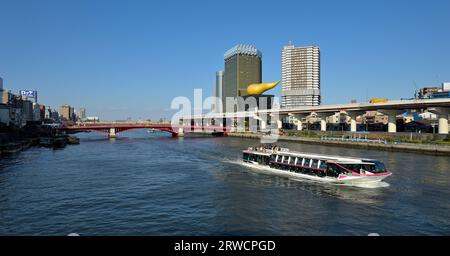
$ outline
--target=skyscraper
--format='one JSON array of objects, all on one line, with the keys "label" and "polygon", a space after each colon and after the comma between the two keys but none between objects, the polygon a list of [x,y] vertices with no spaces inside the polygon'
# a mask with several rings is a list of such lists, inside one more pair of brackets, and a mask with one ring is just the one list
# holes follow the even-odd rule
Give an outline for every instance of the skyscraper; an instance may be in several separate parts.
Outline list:
[{"label": "skyscraper", "polygon": [[[254,83],[261,83],[262,79],[262,54],[255,46],[239,44],[230,49],[224,54],[225,68],[223,76],[222,96],[223,108],[224,111],[233,111],[226,108],[226,98],[230,97],[234,98],[247,95],[247,86]],[[233,110],[237,111],[236,105]]]},{"label": "skyscraper", "polygon": [[222,112],[222,104],[218,104],[221,102],[218,100],[222,98],[223,74],[223,71],[217,71],[216,74],[215,88],[214,93],[214,98],[215,96],[217,100],[216,105],[216,112]]},{"label": "skyscraper", "polygon": [[290,44],[282,49],[282,99],[281,106],[286,108],[300,106],[315,106],[320,105],[321,101],[320,90],[320,50],[318,46],[296,47]]}]

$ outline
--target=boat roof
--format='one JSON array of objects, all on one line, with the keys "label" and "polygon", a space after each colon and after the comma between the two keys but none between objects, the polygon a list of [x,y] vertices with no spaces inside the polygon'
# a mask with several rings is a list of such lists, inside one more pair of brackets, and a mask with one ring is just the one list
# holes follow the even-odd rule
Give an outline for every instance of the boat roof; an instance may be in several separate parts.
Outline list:
[{"label": "boat roof", "polygon": [[268,156],[274,154],[282,155],[286,155],[300,157],[316,159],[337,162],[341,164],[375,164],[370,162],[374,161],[378,161],[373,159],[359,158],[340,156],[333,155],[315,154],[301,152],[295,151],[280,150],[274,151],[268,150],[268,152],[260,151],[248,150],[244,150],[244,152],[250,152],[255,154],[264,155]]}]

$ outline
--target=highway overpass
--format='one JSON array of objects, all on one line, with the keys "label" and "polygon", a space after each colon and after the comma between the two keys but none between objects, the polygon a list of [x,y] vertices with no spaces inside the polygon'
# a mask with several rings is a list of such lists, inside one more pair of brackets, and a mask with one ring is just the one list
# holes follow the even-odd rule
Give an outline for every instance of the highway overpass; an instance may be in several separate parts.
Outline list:
[{"label": "highway overpass", "polygon": [[[235,123],[235,120],[241,118],[250,118],[258,120],[260,127],[265,128],[269,119],[276,119],[279,128],[281,128],[281,121],[283,117],[290,116],[300,131],[302,128],[302,118],[313,114],[319,118],[322,132],[326,130],[326,117],[339,113],[347,115],[351,118],[350,127],[350,132],[356,132],[356,117],[364,114],[368,111],[377,111],[388,116],[388,132],[393,133],[397,132],[396,121],[396,116],[411,110],[421,110],[428,111],[437,115],[439,125],[438,130],[439,134],[449,134],[449,129],[448,118],[450,111],[450,98],[445,99],[429,99],[407,100],[399,100],[376,103],[357,103],[329,105],[311,106],[265,110],[258,110],[242,112],[228,113],[212,113],[201,115],[186,116],[180,119],[179,123],[210,126],[213,122],[224,123],[220,120],[233,120],[229,123]],[[233,131],[233,126],[230,130]]]}]

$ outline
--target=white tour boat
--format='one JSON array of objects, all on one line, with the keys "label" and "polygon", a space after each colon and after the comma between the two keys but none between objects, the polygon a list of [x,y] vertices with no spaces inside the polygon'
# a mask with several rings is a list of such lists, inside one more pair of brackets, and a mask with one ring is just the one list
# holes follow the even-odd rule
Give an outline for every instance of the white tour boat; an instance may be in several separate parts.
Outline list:
[{"label": "white tour boat", "polygon": [[379,182],[392,174],[388,171],[383,163],[377,160],[323,155],[289,151],[289,149],[283,148],[276,146],[262,146],[258,147],[253,147],[243,150],[243,165],[272,173],[297,178],[329,183],[351,185],[367,185]]}]

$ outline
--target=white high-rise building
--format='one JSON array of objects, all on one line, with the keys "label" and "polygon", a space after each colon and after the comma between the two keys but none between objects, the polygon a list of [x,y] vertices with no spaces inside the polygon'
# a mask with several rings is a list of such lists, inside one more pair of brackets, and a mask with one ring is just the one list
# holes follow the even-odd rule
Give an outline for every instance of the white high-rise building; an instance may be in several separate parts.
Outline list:
[{"label": "white high-rise building", "polygon": [[281,107],[286,108],[301,106],[315,106],[320,105],[321,101],[320,90],[320,50],[318,46],[296,47],[290,43],[289,45],[284,47],[282,51],[282,91],[281,96],[282,98]]},{"label": "white high-rise building", "polygon": [[86,109],[84,108],[79,108],[77,115],[78,119],[82,121],[86,119]]}]

